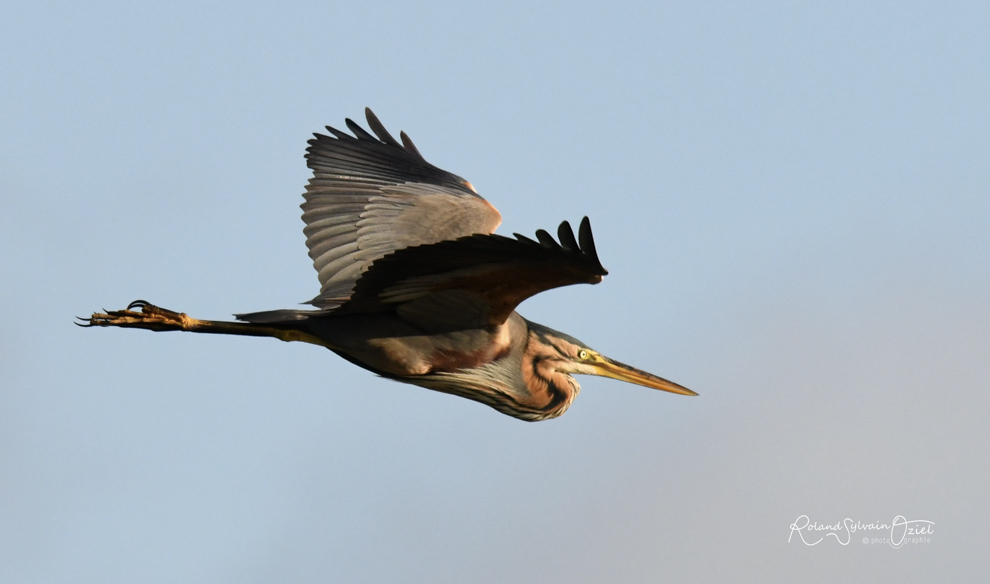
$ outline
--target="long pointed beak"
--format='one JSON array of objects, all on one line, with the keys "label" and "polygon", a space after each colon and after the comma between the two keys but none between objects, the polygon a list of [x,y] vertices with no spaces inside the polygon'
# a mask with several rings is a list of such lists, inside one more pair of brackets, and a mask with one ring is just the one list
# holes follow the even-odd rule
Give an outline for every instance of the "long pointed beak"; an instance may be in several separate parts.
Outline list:
[{"label": "long pointed beak", "polygon": [[699,394],[682,386],[631,366],[600,356],[600,360],[593,364],[595,374],[647,387],[683,395],[692,396]]}]

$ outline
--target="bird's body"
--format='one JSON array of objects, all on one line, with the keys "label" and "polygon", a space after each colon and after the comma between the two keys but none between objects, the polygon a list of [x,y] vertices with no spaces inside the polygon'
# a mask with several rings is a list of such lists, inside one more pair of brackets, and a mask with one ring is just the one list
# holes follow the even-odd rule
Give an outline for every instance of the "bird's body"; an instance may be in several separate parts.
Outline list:
[{"label": "bird's body", "polygon": [[316,319],[309,325],[314,335],[327,341],[339,355],[367,369],[389,378],[465,397],[487,396],[480,401],[516,417],[535,420],[559,415],[573,400],[571,393],[563,401],[549,388],[526,382],[524,375],[523,353],[536,326],[514,312],[504,322],[491,330],[472,329],[425,334],[395,317],[381,316],[368,320],[362,317],[332,316]]},{"label": "bird's body", "polygon": [[354,364],[389,378],[476,400],[514,417],[531,421],[557,417],[569,407],[580,388],[570,373],[603,375],[690,396],[693,392],[661,378],[605,358],[576,339],[524,319],[514,309],[521,301],[539,292],[563,285],[600,282],[606,272],[598,258],[587,217],[581,223],[577,238],[566,221],[558,228],[558,241],[541,229],[536,242],[517,234],[514,239],[492,234],[502,217],[466,180],[428,164],[403,132],[400,143],[389,134],[370,110],[365,111],[375,138],[350,120],[346,123],[355,136],[327,127],[333,137],[315,135],[306,156],[313,173],[302,205],[307,244],[321,283],[321,293],[312,300],[313,310],[278,310],[236,315],[241,322],[203,321],[137,301],[125,310],[93,314],[86,325],[277,337],[286,341],[302,341],[325,346]]}]

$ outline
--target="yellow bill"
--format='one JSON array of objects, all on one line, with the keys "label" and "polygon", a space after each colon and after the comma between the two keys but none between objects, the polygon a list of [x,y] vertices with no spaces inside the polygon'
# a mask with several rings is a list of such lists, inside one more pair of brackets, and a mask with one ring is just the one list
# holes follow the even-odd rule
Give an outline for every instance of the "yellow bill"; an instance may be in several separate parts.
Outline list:
[{"label": "yellow bill", "polygon": [[696,397],[697,393],[678,384],[633,367],[597,354],[597,358],[592,364],[593,374],[623,381],[643,386],[678,394]]}]

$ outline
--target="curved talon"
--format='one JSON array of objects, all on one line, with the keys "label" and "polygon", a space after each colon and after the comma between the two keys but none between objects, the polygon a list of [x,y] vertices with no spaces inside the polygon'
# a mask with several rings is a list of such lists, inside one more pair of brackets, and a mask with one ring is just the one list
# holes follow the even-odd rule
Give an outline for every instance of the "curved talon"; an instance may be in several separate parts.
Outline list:
[{"label": "curved talon", "polygon": [[150,303],[144,300],[140,299],[133,301],[128,305],[126,310],[130,310],[134,308],[140,308],[143,310],[145,307],[152,306]]}]

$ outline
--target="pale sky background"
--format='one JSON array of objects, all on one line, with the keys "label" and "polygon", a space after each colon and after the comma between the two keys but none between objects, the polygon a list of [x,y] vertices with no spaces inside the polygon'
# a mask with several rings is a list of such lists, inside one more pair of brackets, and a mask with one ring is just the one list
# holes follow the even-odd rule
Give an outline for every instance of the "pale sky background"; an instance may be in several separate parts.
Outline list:
[{"label": "pale sky background", "polygon": [[[731,6],[726,3],[229,3],[7,3],[0,9],[0,583],[493,582],[987,581],[990,498],[990,5],[983,2],[790,3]],[[584,390],[564,418],[530,425],[473,402],[380,379],[317,347],[259,339],[75,328],[72,317],[144,299],[203,318],[295,306],[318,292],[299,220],[306,141],[314,131],[360,117],[367,104],[393,133],[408,131],[428,160],[471,181],[505,216],[501,233],[526,233],[591,216],[602,261],[611,273],[601,285],[556,290],[523,303],[522,315],[578,337],[603,353],[684,384],[702,395],[686,398],[599,378],[581,378]],[[802,514],[819,523],[892,521],[895,516],[935,521],[931,542],[894,549],[884,544],[788,543],[789,525]]]}]

